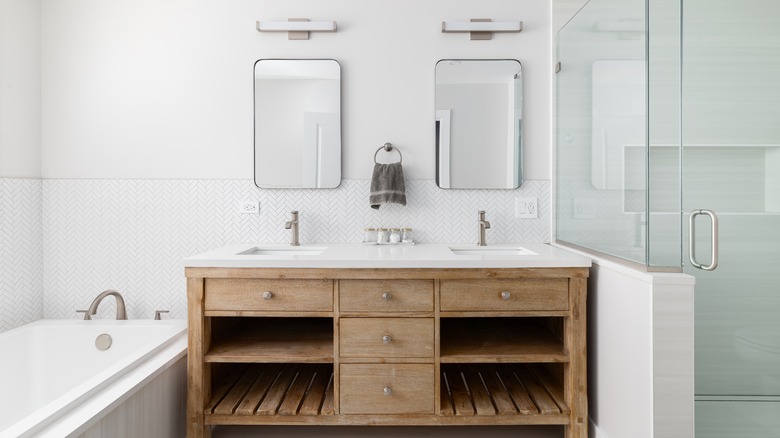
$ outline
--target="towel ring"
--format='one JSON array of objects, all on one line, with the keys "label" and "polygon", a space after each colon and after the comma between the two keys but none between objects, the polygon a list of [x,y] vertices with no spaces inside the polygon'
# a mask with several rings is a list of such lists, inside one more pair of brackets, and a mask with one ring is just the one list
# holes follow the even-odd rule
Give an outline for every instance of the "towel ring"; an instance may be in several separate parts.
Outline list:
[{"label": "towel ring", "polygon": [[399,163],[402,163],[402,155],[399,149],[388,142],[389,143],[386,143],[378,149],[375,153],[374,160],[376,164],[378,164],[377,160],[377,156],[380,151],[384,149],[385,151],[389,152],[393,150],[397,151],[399,155]]}]

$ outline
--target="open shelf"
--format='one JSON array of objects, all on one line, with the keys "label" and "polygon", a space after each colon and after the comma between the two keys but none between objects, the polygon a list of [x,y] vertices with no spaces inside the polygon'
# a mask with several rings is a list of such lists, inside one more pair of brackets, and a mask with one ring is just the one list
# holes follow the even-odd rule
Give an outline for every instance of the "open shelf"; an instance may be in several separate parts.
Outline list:
[{"label": "open shelf", "polygon": [[312,363],[333,362],[333,320],[329,318],[220,318],[222,321],[215,321],[215,329],[218,322],[223,326],[221,330],[215,332],[211,347],[204,358],[205,362],[241,362],[245,363],[282,362]]},{"label": "open shelf", "polygon": [[562,384],[558,381],[540,364],[531,365],[515,364],[449,364],[442,365],[441,394],[441,415],[446,416],[471,416],[512,415],[556,417],[566,418],[570,411],[564,400]]},{"label": "open shelf", "polygon": [[551,328],[560,327],[561,318],[524,318],[441,318],[441,363],[485,363],[508,362],[568,362],[568,356],[561,339]]},{"label": "open shelf", "polygon": [[266,364],[234,365],[218,379],[216,379],[211,401],[203,411],[206,416],[313,416],[334,415],[333,394],[333,364],[316,364],[270,363]]}]

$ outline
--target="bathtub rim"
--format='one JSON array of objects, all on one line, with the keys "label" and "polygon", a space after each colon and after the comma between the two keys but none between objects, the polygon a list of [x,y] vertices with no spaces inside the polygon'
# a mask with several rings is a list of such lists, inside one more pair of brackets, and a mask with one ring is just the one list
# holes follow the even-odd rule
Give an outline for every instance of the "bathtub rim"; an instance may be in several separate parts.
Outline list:
[{"label": "bathtub rim", "polygon": [[[148,327],[158,325],[172,327],[175,331],[165,340],[153,348],[147,350],[137,349],[110,366],[102,370],[70,390],[12,424],[0,433],[0,438],[11,437],[53,437],[76,436],[86,430],[120,403],[128,398],[150,380],[158,375],[186,354],[187,342],[187,324],[185,319],[151,320],[98,320],[88,321],[68,319],[42,319],[17,328],[18,330],[31,329],[37,326],[64,326],[77,327],[92,326],[109,328],[114,327],[141,326]],[[0,334],[1,340],[4,336],[13,330]]]}]

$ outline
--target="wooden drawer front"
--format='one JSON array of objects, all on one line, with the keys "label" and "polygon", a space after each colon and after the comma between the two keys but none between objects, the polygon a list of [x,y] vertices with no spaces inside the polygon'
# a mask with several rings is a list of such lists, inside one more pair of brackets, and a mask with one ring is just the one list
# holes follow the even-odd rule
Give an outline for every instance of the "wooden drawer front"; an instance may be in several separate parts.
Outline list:
[{"label": "wooden drawer front", "polygon": [[434,312],[434,301],[433,294],[434,286],[432,280],[341,280],[339,285],[340,307],[340,312]]},{"label": "wooden drawer front", "polygon": [[551,279],[530,279],[514,280],[510,279],[468,280],[441,281],[441,311],[473,311],[568,310],[568,279],[561,278]]},{"label": "wooden drawer front", "polygon": [[432,361],[434,354],[434,320],[430,318],[340,318],[340,356],[347,358],[426,358]]},{"label": "wooden drawer front", "polygon": [[206,279],[205,281],[205,310],[268,311],[333,311],[333,280],[263,279]]},{"label": "wooden drawer front", "polygon": [[426,364],[341,364],[340,369],[340,412],[346,414],[434,414],[434,366]]}]

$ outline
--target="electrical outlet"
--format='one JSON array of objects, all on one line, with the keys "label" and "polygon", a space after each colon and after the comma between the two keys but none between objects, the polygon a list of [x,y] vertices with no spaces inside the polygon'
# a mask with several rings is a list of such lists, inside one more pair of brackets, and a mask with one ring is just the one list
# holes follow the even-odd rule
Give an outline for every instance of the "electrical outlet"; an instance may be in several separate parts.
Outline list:
[{"label": "electrical outlet", "polygon": [[260,209],[259,201],[241,201],[238,207],[239,213],[248,214],[258,214]]},{"label": "electrical outlet", "polygon": [[537,198],[515,198],[515,218],[538,218],[538,211]]}]

